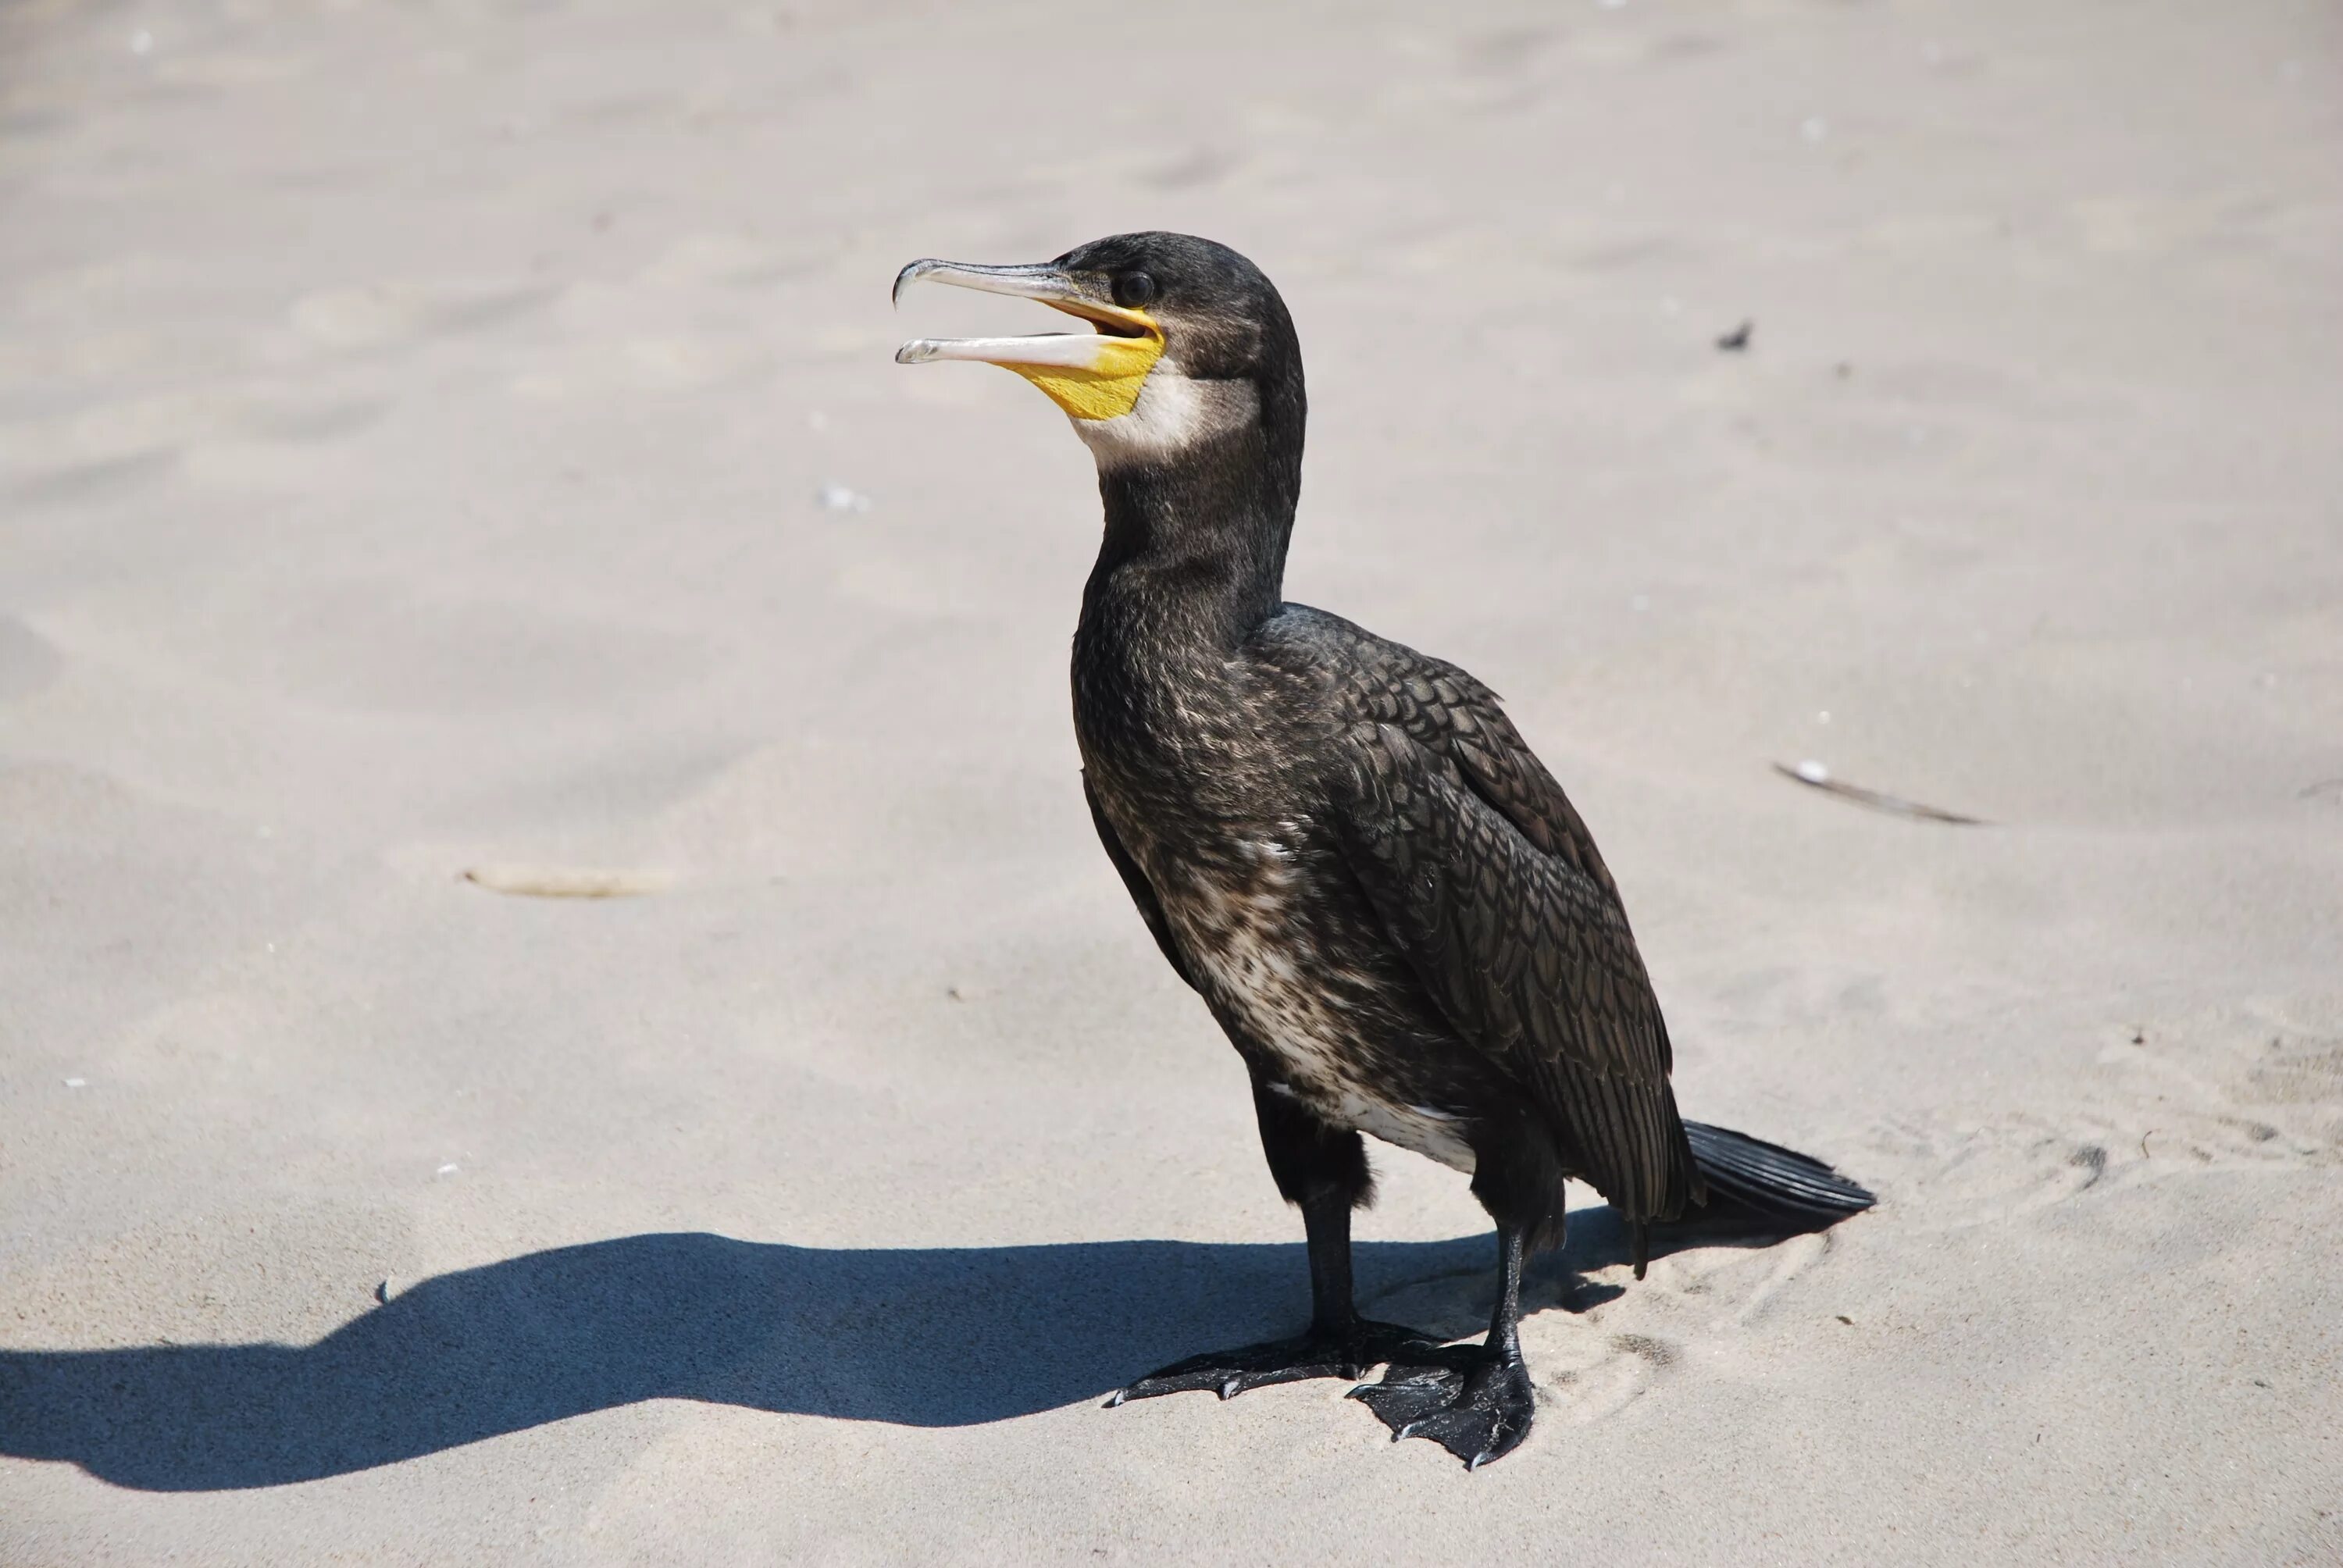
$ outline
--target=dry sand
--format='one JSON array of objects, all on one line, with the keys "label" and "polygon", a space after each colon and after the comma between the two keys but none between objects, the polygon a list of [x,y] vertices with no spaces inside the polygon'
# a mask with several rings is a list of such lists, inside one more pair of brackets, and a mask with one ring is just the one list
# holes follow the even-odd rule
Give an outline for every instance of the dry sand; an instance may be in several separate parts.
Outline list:
[{"label": "dry sand", "polygon": [[[2343,1556],[2343,27],[2326,4],[1802,3],[1294,7],[32,4],[0,15],[0,1563],[2333,1562]],[[1618,870],[1677,1036],[1684,1108],[1839,1161],[1885,1201],[1825,1240],[1676,1252],[1634,1286],[1599,1215],[1533,1288],[1541,1423],[1526,1450],[1475,1477],[1322,1385],[1099,1410],[1115,1384],[1175,1354],[1291,1326],[1305,1302],[1295,1222],[1262,1171],[1239,1063],[1159,960],[1093,841],[1078,792],[1062,664],[1097,521],[1087,456],[1033,391],[995,370],[891,366],[901,336],[1039,326],[1029,307],[940,290],[890,317],[887,283],[915,255],[1023,260],[1138,226],[1202,231],[1252,253],[1282,286],[1303,333],[1316,416],[1289,591],[1477,669],[1571,786]],[[1483,1219],[1453,1174],[1390,1151],[1362,1262],[1376,1312],[1468,1333],[1487,1306]],[[1966,829],[1877,815],[1773,772],[1812,758],[1850,780],[1991,820]]]}]

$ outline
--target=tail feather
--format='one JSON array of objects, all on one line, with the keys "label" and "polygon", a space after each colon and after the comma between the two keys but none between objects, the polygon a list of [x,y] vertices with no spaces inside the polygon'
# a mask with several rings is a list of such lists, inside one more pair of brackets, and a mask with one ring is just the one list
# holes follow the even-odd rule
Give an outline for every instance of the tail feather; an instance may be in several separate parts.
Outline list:
[{"label": "tail feather", "polygon": [[1684,1124],[1700,1176],[1707,1187],[1712,1210],[1723,1200],[1735,1206],[1769,1218],[1819,1229],[1872,1206],[1876,1201],[1872,1192],[1837,1174],[1831,1167],[1795,1151],[1725,1129],[1687,1121]]}]

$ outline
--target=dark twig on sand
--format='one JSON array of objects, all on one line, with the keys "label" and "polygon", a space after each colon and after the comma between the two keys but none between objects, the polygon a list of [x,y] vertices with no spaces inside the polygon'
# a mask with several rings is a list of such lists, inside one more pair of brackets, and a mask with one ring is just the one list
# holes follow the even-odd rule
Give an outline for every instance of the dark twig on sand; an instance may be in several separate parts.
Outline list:
[{"label": "dark twig on sand", "polygon": [[1772,764],[1776,771],[1795,781],[1876,810],[1915,819],[1954,825],[1986,825],[1984,820],[1837,780],[1820,763],[1805,762],[1795,768],[1777,763]]}]

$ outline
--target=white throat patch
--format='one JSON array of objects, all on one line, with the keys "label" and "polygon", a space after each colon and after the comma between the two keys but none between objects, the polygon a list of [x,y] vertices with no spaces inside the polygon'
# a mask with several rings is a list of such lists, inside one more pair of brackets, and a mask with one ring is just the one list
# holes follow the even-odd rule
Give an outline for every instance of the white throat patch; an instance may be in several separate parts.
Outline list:
[{"label": "white throat patch", "polygon": [[1161,358],[1151,369],[1130,412],[1109,419],[1071,419],[1071,423],[1093,453],[1101,471],[1132,464],[1161,460],[1202,439],[1236,427],[1259,415],[1258,390],[1252,380],[1188,378],[1170,358]]}]

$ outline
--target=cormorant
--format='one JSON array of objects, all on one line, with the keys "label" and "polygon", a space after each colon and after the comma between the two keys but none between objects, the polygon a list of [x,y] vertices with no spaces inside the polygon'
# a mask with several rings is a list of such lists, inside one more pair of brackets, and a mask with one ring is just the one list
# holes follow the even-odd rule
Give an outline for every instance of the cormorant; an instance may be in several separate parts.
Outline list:
[{"label": "cormorant", "polygon": [[[1680,1119],[1670,1084],[1671,1042],[1614,883],[1580,816],[1482,683],[1463,669],[1283,598],[1282,580],[1300,486],[1306,397],[1297,337],[1280,294],[1252,262],[1219,243],[1159,231],[1101,238],[1044,264],[992,266],[920,259],[900,272],[894,292],[919,279],[1035,299],[1090,322],[1087,333],[910,342],[898,361],[978,360],[1016,370],[1056,401],[1096,457],[1105,528],[1072,643],[1071,685],[1086,796],[1099,837],[1169,964],[1201,996],[1246,1064],[1272,1178],[1305,1220],[1313,1319],[1298,1336],[1190,1358],[1138,1380],[1112,1402],[1202,1388],[1221,1393],[1388,1365],[1383,1382],[1353,1390],[1394,1432],[1436,1441],[1473,1467],[1513,1450],[1530,1428],[1534,1401],[1515,1331],[1524,1254],[1562,1242],[1566,1178],[1591,1183],[1629,1224],[1641,1278],[1652,1224],[1722,1198],[1781,1229],[1815,1229],[1870,1205],[1872,1195],[1802,1154]],[[1483,1345],[1451,1348],[1356,1312],[1351,1285],[1350,1213],[1372,1193],[1362,1131],[1463,1171],[1498,1228],[1498,1304]]]}]

